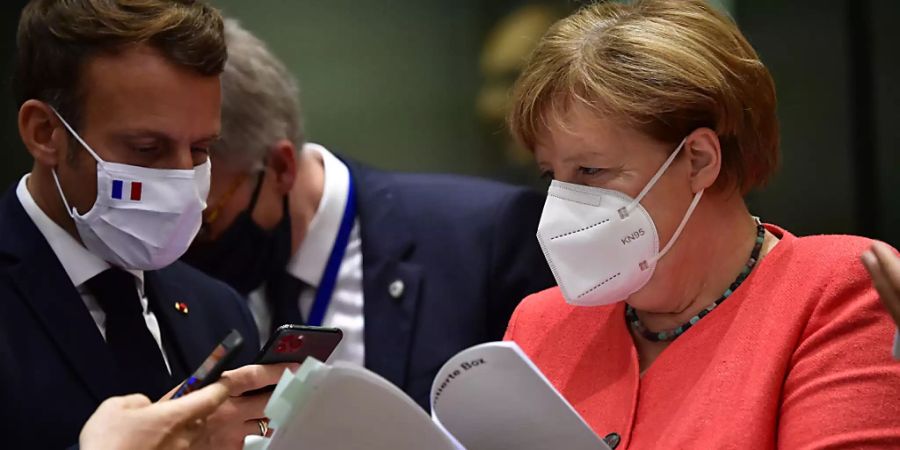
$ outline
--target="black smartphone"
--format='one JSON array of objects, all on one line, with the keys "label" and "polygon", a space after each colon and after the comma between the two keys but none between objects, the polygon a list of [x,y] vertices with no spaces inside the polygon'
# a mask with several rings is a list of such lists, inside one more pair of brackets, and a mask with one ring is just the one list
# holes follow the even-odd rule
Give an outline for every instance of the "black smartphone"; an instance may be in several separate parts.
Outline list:
[{"label": "black smartphone", "polygon": [[290,362],[303,363],[308,356],[312,356],[320,361],[325,362],[340,342],[343,335],[340,329],[334,328],[294,325],[289,324],[280,326],[273,334],[258,356],[256,364],[272,364]]},{"label": "black smartphone", "polygon": [[218,380],[225,368],[232,361],[244,343],[241,334],[236,330],[232,330],[229,334],[215,347],[211,353],[189,378],[183,383],[173,395],[172,399],[181,397],[206,386]]}]

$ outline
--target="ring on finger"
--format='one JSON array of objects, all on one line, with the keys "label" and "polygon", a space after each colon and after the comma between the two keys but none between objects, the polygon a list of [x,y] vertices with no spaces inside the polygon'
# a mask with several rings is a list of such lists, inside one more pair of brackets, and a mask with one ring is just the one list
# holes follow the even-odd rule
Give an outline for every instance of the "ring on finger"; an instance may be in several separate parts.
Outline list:
[{"label": "ring on finger", "polygon": [[257,424],[259,428],[259,430],[260,436],[264,436],[263,437],[267,436],[269,427],[268,426],[268,421],[265,419],[257,419]]}]

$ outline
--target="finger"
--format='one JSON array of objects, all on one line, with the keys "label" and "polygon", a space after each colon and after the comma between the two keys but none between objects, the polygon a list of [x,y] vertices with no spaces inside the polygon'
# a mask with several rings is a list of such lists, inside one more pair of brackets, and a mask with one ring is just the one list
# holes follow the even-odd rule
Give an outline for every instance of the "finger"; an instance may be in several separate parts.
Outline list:
[{"label": "finger", "polygon": [[894,289],[890,286],[890,282],[884,274],[877,257],[870,251],[866,251],[861,258],[872,279],[873,285],[878,292],[880,299],[888,310],[895,322],[900,323],[900,299]]},{"label": "finger", "polygon": [[173,387],[173,388],[161,397],[158,401],[162,401],[172,399],[172,398],[176,391],[180,388],[183,383],[184,382],[182,382]]},{"label": "finger", "polygon": [[225,385],[217,382],[177,399],[158,403],[160,411],[164,414],[170,415],[173,419],[180,423],[185,422],[192,422],[198,419],[204,419],[215,411],[229,396],[229,390]]},{"label": "finger", "polygon": [[141,394],[131,394],[131,395],[112,397],[104,401],[101,407],[105,404],[116,408],[117,409],[135,409],[147,406],[147,405],[151,404],[150,400],[145,396]]},{"label": "finger", "polygon": [[198,443],[207,433],[205,420],[199,419],[195,419],[184,422],[173,428],[171,432],[163,443],[159,448],[174,449],[183,449],[192,448],[193,443]]},{"label": "finger", "polygon": [[245,420],[249,420],[266,417],[265,416],[264,410],[269,400],[271,393],[269,392],[248,396],[244,396],[233,398],[232,401],[237,409],[240,411],[240,417]]},{"label": "finger", "polygon": [[245,392],[276,384],[280,379],[284,371],[296,366],[296,364],[275,364],[271,365],[249,365],[223,373],[220,381],[229,388],[230,394],[233,396],[241,395]]},{"label": "finger", "polygon": [[893,288],[896,293],[900,294],[900,258],[888,245],[881,242],[875,242],[871,250],[877,258],[882,271]]}]

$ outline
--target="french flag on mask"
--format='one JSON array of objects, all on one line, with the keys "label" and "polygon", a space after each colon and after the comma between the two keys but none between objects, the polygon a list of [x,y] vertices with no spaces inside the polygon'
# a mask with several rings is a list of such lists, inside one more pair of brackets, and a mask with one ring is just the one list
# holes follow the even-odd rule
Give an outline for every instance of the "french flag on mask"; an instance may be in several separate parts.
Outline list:
[{"label": "french flag on mask", "polygon": [[141,201],[142,191],[142,183],[137,181],[126,181],[118,179],[112,179],[112,185],[111,196],[113,199],[122,200],[124,199],[134,201]]}]

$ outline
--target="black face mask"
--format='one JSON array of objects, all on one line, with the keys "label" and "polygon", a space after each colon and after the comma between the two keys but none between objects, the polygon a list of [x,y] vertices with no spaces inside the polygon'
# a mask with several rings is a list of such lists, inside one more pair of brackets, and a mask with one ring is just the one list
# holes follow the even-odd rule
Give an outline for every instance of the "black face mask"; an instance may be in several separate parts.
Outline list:
[{"label": "black face mask", "polygon": [[291,226],[287,195],[283,198],[283,217],[273,230],[264,230],[252,220],[252,212],[256,204],[265,173],[261,173],[253,193],[250,204],[221,235],[218,239],[210,241],[195,241],[183,257],[182,260],[213,277],[223,281],[245,296],[262,285],[271,276],[283,272],[290,257],[291,243]]}]

